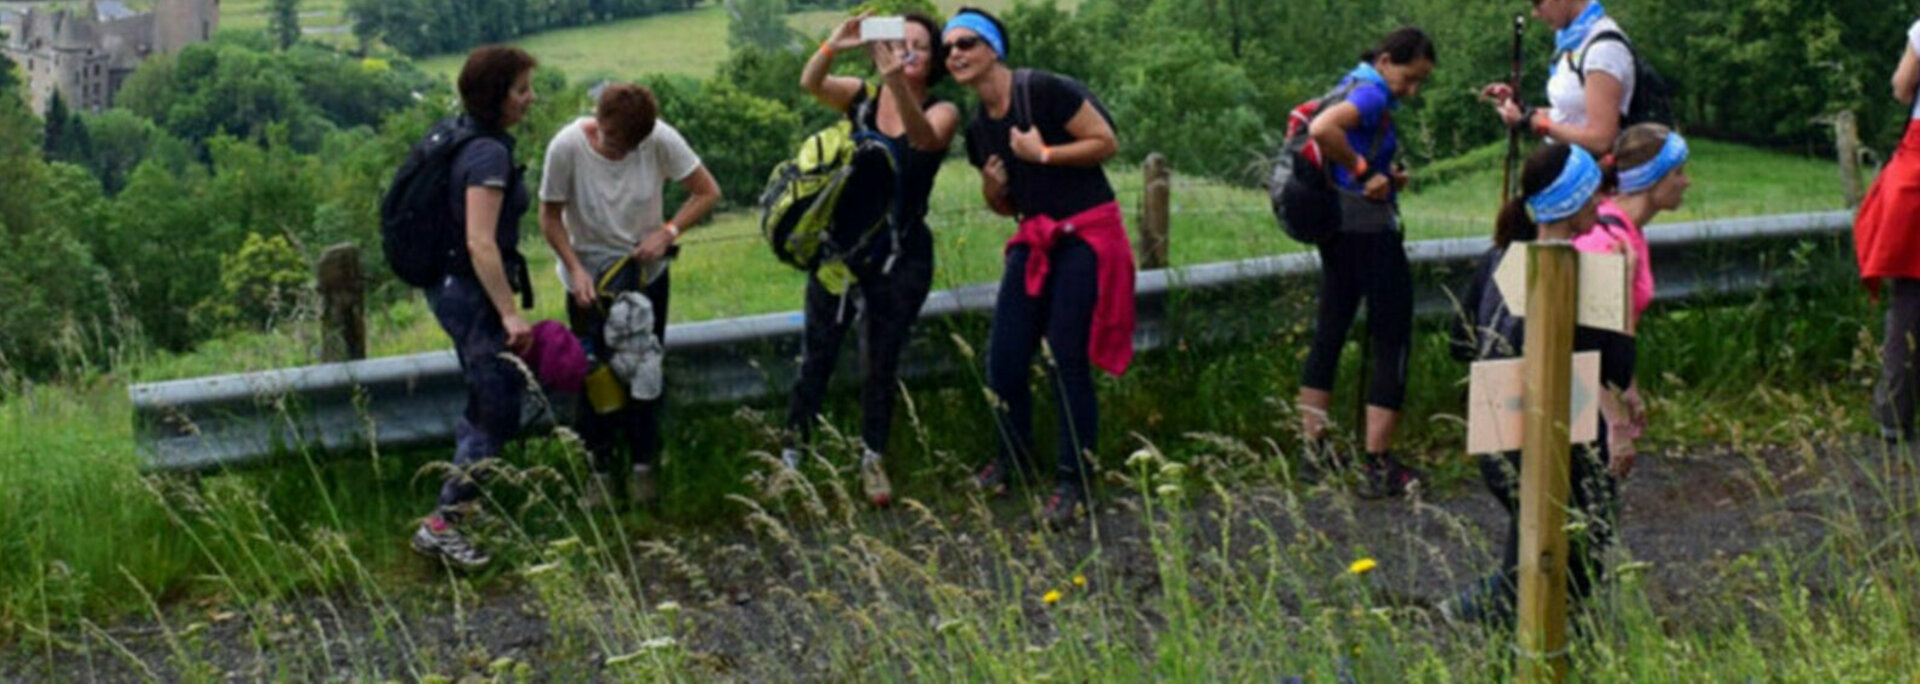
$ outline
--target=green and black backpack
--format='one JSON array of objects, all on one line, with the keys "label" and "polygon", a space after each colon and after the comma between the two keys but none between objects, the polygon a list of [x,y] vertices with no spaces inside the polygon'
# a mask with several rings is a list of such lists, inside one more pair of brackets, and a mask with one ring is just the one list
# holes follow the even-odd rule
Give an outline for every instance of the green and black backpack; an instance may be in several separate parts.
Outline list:
[{"label": "green and black backpack", "polygon": [[903,220],[901,154],[894,141],[863,126],[865,110],[876,101],[877,87],[867,84],[867,97],[840,121],[807,137],[794,157],[774,169],[758,202],[762,215],[761,229],[777,258],[795,268],[812,272],[830,291],[839,294],[855,279],[853,267],[863,260],[888,260],[896,249]]}]

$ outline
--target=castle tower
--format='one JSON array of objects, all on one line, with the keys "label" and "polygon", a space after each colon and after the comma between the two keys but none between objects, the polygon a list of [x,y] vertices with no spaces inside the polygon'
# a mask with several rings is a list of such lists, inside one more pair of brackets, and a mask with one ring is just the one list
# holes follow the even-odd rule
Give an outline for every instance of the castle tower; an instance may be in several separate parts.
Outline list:
[{"label": "castle tower", "polygon": [[154,20],[154,50],[163,53],[174,53],[192,43],[208,40],[218,28],[220,8],[219,0],[155,0],[153,8]]}]

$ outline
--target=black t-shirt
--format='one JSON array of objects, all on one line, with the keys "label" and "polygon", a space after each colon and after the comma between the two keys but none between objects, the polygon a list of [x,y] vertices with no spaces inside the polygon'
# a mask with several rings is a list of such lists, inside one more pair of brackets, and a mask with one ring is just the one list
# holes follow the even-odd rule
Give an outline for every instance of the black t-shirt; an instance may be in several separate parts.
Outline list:
[{"label": "black t-shirt", "polygon": [[[906,258],[931,262],[933,255],[933,243],[931,234],[925,220],[929,210],[929,200],[938,173],[945,159],[947,150],[923,151],[912,147],[905,132],[892,138],[897,148],[902,152],[903,193],[905,228],[902,238],[902,249]],[[848,111],[858,119],[857,124],[869,130],[879,132],[877,121],[878,102],[869,105],[868,88],[862,87],[851,102]],[[923,111],[945,101],[930,93],[921,105]]]},{"label": "black t-shirt", "polygon": [[[510,146],[514,140],[502,132],[498,137],[481,137],[468,142],[454,158],[450,186],[452,215],[460,218],[463,226],[467,211],[466,190],[475,186],[499,189],[505,193],[496,231],[496,240],[510,279],[517,292],[525,285],[515,274],[516,270],[524,272],[523,260],[518,250],[520,221],[530,208],[530,198],[523,181],[524,167],[514,164]],[[462,271],[472,270],[469,262]]]},{"label": "black t-shirt", "polygon": [[1017,123],[1023,128],[1030,122],[1038,127],[1044,144],[1057,147],[1075,141],[1066,124],[1090,101],[1111,126],[1113,118],[1085,85],[1066,77],[1039,70],[1021,70],[1027,75],[1023,86],[1021,73],[1016,73],[1010,98],[1014,99],[1004,119],[993,119],[982,104],[967,125],[967,149],[970,163],[977,168],[984,167],[989,156],[998,155],[1007,168],[1010,200],[1020,215],[1045,215],[1062,220],[1116,199],[1102,168],[1033,164],[1018,160],[1011,150],[1010,133]]}]

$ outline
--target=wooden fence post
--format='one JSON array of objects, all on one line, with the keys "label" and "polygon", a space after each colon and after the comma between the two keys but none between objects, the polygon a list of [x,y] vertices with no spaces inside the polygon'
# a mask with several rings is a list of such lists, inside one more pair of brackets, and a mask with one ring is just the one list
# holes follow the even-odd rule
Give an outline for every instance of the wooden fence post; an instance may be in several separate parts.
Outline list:
[{"label": "wooden fence post", "polygon": [[1856,117],[1851,110],[1843,110],[1833,116],[1840,173],[1847,207],[1854,208],[1858,206],[1863,196],[1860,165],[1861,156]]},{"label": "wooden fence post", "polygon": [[1170,232],[1170,170],[1166,158],[1158,152],[1149,155],[1145,161],[1141,216],[1139,220],[1140,238],[1136,246],[1138,266],[1142,270],[1167,268]]},{"label": "wooden fence post", "polygon": [[1540,242],[1529,246],[1524,350],[1525,378],[1525,421],[1519,507],[1520,543],[1518,563],[1518,652],[1516,670],[1520,682],[1564,682],[1567,669],[1566,641],[1569,546],[1565,527],[1570,496],[1570,410],[1578,260],[1574,249],[1564,238],[1550,243],[1543,232]]},{"label": "wooden fence post", "polygon": [[317,269],[318,290],[322,300],[321,325],[322,342],[321,357],[322,362],[333,362],[364,359],[366,355],[366,340],[364,279],[357,246],[350,243],[332,245],[324,250]]}]

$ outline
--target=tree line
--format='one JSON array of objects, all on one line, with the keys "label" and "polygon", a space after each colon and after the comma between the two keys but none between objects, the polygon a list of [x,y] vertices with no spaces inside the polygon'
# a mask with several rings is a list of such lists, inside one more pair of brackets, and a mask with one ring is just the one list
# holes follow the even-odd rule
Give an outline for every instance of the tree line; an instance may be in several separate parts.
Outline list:
[{"label": "tree line", "polygon": [[[272,35],[225,32],[215,40],[145,63],[104,113],[75,113],[59,105],[43,120],[28,110],[14,69],[0,63],[0,271],[10,306],[0,307],[0,376],[43,378],[106,364],[129,349],[181,350],[235,330],[257,329],[294,314],[319,250],[337,241],[367,246],[378,301],[402,295],[377,261],[377,198],[396,164],[429,123],[456,110],[451,84],[418,71],[403,57],[357,57],[303,41],[284,48]],[[1501,140],[1506,133],[1475,96],[1478,86],[1508,73],[1509,18],[1527,5],[1443,0],[1084,0],[1071,12],[1052,2],[1021,3],[1003,15],[1014,38],[1013,64],[1055,70],[1085,80],[1113,109],[1126,159],[1162,151],[1179,171],[1251,184],[1260,179],[1290,107],[1331,87],[1364,47],[1397,25],[1419,24],[1438,40],[1441,64],[1420,98],[1396,113],[1415,169]],[[1866,0],[1608,1],[1643,57],[1677,85],[1680,125],[1691,134],[1818,152],[1831,137],[1815,119],[1842,108],[1857,111],[1868,146],[1890,150],[1908,116],[1885,86],[1916,7]],[[816,40],[785,27],[789,0],[732,1],[729,59],[708,79],[632,74],[657,92],[665,118],[681,128],[735,203],[756,197],[767,173],[800,139],[835,116],[800,92],[796,79]],[[589,110],[588,87],[545,67],[537,74],[541,103],[520,135],[519,155],[537,173],[545,142],[566,121]],[[464,21],[508,37],[539,23],[487,19],[532,11],[476,8],[440,0],[358,0],[435,15],[430,21]],[[574,22],[597,21],[647,4],[641,0],[558,0],[523,4]],[[1552,38],[1536,25],[1528,35],[1526,91],[1538,95]],[[881,12],[933,8],[926,0],[868,2]],[[837,69],[861,74],[865,60],[849,57]],[[481,33],[469,36],[433,52],[470,47]],[[950,81],[938,92],[965,103]]]}]

